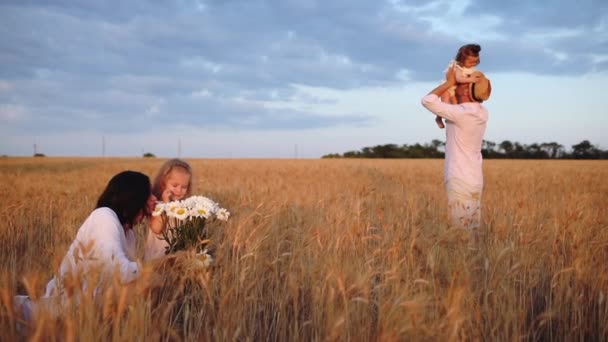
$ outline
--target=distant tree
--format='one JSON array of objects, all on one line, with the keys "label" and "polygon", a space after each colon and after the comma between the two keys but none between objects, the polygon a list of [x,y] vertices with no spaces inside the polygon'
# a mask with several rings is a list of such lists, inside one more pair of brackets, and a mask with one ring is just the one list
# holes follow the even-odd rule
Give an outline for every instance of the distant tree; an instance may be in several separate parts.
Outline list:
[{"label": "distant tree", "polygon": [[407,154],[409,158],[423,158],[424,156],[424,148],[421,144],[417,143],[409,146],[407,150],[408,152]]},{"label": "distant tree", "polygon": [[361,156],[365,158],[372,158],[374,157],[372,148],[368,147],[364,147],[361,152]]},{"label": "distant tree", "polygon": [[550,143],[551,147],[551,157],[554,158],[562,158],[565,152],[564,150],[564,146],[556,142],[552,142]]},{"label": "distant tree", "polygon": [[324,155],[320,158],[324,159],[341,158],[343,157],[339,154],[337,153],[333,153],[331,154]]},{"label": "distant tree", "polygon": [[564,154],[563,145],[559,144],[556,142],[551,142],[549,143],[541,143],[540,145],[540,149],[544,151],[548,156],[550,158],[562,158],[560,157]]},{"label": "distant tree", "polygon": [[490,151],[493,151],[497,144],[491,141],[485,140],[483,140],[482,143],[483,148]]},{"label": "distant tree", "polygon": [[495,150],[495,148],[497,144],[494,142],[486,140],[482,140],[482,156],[487,158],[491,158],[496,157],[497,153]]},{"label": "distant tree", "polygon": [[444,146],[445,148],[445,142],[442,141],[437,139],[433,139],[431,142],[431,145],[438,151],[440,151]]},{"label": "distant tree", "polygon": [[362,154],[360,152],[356,151],[348,151],[343,154],[344,158],[361,158],[362,156]]},{"label": "distant tree", "polygon": [[46,155],[42,153],[36,153],[35,152],[34,157],[46,157]]},{"label": "distant tree", "polygon": [[576,159],[595,159],[600,157],[602,153],[597,147],[593,145],[587,140],[584,140],[578,144],[572,146],[572,157]]},{"label": "distant tree", "polygon": [[403,157],[401,150],[397,145],[393,144],[387,144],[385,145],[379,145],[372,148],[371,151],[372,155],[376,158],[396,158]]},{"label": "distant tree", "polygon": [[425,158],[443,158],[445,154],[444,149],[445,143],[442,141],[435,139],[433,140],[432,140],[430,144],[426,144],[424,145],[425,151]]},{"label": "distant tree", "polygon": [[[542,143],[534,143],[527,145],[505,140],[498,144],[487,140],[483,140],[482,145],[482,154],[484,158],[506,158],[521,159],[532,158],[537,159],[560,158],[595,159],[608,159],[608,151],[604,151],[593,145],[589,141],[585,140],[578,144],[572,146],[573,151],[571,154],[566,152],[563,145],[556,142]],[[336,153],[325,155],[321,158],[443,158],[445,155],[444,151],[445,143],[434,138],[430,143],[409,145],[405,144],[400,146],[395,144],[387,144],[370,147],[364,147],[359,151],[350,151],[346,152],[342,155]]]},{"label": "distant tree", "polygon": [[154,158],[156,157],[153,153],[147,152],[143,154],[143,157],[146,158]]},{"label": "distant tree", "polygon": [[508,157],[513,158],[527,158],[526,149],[526,147],[517,142],[516,141],[513,145],[513,150],[510,156]]},{"label": "distant tree", "polygon": [[541,159],[545,159],[549,157],[549,154],[541,148],[541,145],[537,143],[532,143],[534,144],[527,145],[526,148],[526,154],[528,158]]},{"label": "distant tree", "polygon": [[499,144],[499,148],[503,151],[506,157],[510,157],[512,155],[514,148],[514,146],[512,142],[508,140],[505,140]]}]

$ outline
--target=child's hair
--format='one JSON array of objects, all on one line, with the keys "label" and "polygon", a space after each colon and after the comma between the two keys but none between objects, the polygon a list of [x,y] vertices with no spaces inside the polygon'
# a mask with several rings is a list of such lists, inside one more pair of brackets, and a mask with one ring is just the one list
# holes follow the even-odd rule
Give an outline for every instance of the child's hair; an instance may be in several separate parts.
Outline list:
[{"label": "child's hair", "polygon": [[[463,45],[458,51],[456,56],[455,59],[459,64],[463,64],[466,58],[470,56],[479,57],[479,53],[481,49],[480,45],[476,44],[466,44],[468,45]],[[479,64],[479,59],[478,62]]]},{"label": "child's hair", "polygon": [[142,209],[146,208],[147,201],[150,194],[150,182],[149,177],[139,172],[133,171],[123,171],[112,178],[109,182],[97,201],[96,208],[107,207],[113,210],[116,214],[121,224],[126,224],[128,227],[134,224],[135,219]]},{"label": "child's hair", "polygon": [[190,175],[190,181],[187,189],[186,196],[189,196],[191,194],[192,186],[192,176],[193,174],[192,169],[188,163],[178,158],[174,158],[167,161],[161,166],[154,180],[152,187],[152,193],[160,200],[163,192],[166,187],[166,182],[167,178],[171,171],[176,169],[180,169]]}]

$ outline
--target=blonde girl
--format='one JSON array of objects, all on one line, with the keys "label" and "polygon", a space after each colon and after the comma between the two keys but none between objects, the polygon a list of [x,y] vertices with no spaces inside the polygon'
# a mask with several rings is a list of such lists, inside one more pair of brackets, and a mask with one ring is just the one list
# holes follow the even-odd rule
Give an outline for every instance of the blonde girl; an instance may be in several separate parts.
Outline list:
[{"label": "blonde girl", "polygon": [[[479,81],[479,77],[474,77],[473,72],[477,71],[475,67],[480,63],[480,59],[479,54],[482,48],[477,44],[467,44],[460,47],[454,60],[451,61],[446,69],[446,73],[453,68],[457,84],[458,83],[475,83]],[[453,104],[459,104],[455,96],[455,86],[448,89],[441,97],[442,102]],[[437,115],[435,120],[439,128],[445,128],[442,118]]]},{"label": "blonde girl", "polygon": [[[154,180],[152,187],[152,192],[161,202],[167,202],[181,200],[191,195],[192,187],[192,169],[188,163],[178,158],[166,161],[159,170]],[[150,220],[149,230],[144,249],[144,260],[149,261],[163,256],[168,245],[166,241],[161,239],[163,230],[165,229],[165,223],[161,216],[152,216]]]}]

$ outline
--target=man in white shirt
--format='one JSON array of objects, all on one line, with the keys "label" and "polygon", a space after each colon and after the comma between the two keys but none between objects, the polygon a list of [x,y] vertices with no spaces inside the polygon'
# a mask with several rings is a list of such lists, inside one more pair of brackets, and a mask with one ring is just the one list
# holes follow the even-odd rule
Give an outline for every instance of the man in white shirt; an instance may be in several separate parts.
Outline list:
[{"label": "man in white shirt", "polygon": [[[471,76],[479,79],[475,83],[457,84],[453,69],[446,73],[446,81],[434,89],[421,100],[423,106],[433,113],[446,119],[446,136],[445,177],[450,223],[455,226],[470,229],[480,228],[481,212],[480,202],[483,186],[482,157],[481,153],[482,143],[488,118],[488,112],[481,103],[489,98],[491,90],[490,81],[480,72],[476,72]],[[442,102],[440,96],[452,85],[456,85],[456,96],[458,104],[454,105]]]}]

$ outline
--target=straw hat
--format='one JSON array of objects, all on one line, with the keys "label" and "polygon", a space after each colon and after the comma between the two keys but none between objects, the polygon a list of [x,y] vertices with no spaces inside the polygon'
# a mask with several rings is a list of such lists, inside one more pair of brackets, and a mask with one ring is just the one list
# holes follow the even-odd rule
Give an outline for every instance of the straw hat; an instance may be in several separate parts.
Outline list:
[{"label": "straw hat", "polygon": [[477,71],[472,74],[473,77],[479,76],[479,81],[475,83],[470,83],[469,87],[471,99],[475,101],[480,102],[486,101],[490,97],[491,91],[491,85],[490,80],[486,78],[482,72]]}]

